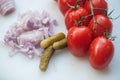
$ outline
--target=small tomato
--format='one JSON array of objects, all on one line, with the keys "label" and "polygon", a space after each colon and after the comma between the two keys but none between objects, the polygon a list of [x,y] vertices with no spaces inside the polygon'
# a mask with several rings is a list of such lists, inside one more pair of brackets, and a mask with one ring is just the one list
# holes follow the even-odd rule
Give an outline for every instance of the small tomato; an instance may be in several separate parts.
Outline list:
[{"label": "small tomato", "polygon": [[85,55],[87,52],[90,44],[92,40],[92,32],[88,27],[84,26],[77,27],[75,26],[73,27],[68,31],[67,40],[68,48],[73,55],[77,57],[79,57]]},{"label": "small tomato", "polygon": [[76,22],[77,24],[78,22],[85,26],[87,26],[90,20],[88,19],[90,18],[85,18],[84,20],[84,17],[88,15],[88,12],[86,11],[87,10],[81,7],[80,7],[76,9],[70,9],[66,12],[65,17],[65,21],[66,29],[69,30],[72,26],[76,26]]},{"label": "small tomato", "polygon": [[98,37],[93,40],[90,46],[89,51],[89,58],[90,64],[91,64],[93,68],[98,69],[103,69],[107,67],[110,63],[113,57],[114,53],[114,46],[112,42],[108,39],[104,37],[100,36],[102,37]]},{"label": "small tomato", "polygon": [[113,28],[112,23],[110,20],[110,19],[103,15],[97,15],[90,21],[89,26],[89,27],[93,32],[93,34],[94,38],[100,36],[104,36],[105,32],[109,33],[110,35],[112,31],[112,26]]},{"label": "small tomato", "polygon": [[[104,0],[91,0],[92,5],[94,10],[94,14],[96,15],[101,14],[105,14],[106,15],[107,10],[108,12],[108,5],[106,1]],[[89,13],[90,15],[91,13],[91,9],[89,0],[86,0],[84,7]]]},{"label": "small tomato", "polygon": [[[78,0],[57,0],[58,4],[58,6],[62,14],[63,14],[64,16],[68,9],[69,11],[70,7],[71,6],[75,6],[76,5],[76,1]],[[83,6],[86,0],[79,0],[78,4],[79,6]]]}]

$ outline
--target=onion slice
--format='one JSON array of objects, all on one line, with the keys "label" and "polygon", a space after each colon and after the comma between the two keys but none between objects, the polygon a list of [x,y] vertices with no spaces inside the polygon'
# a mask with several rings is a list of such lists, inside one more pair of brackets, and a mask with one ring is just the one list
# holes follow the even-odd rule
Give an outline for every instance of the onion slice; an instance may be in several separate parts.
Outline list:
[{"label": "onion slice", "polygon": [[0,0],[0,14],[4,16],[8,15],[15,11],[15,1],[13,0]]},{"label": "onion slice", "polygon": [[18,17],[18,19],[10,28],[6,33],[5,37],[4,38],[5,43],[11,47],[12,47],[12,51],[13,49],[15,54],[16,53],[19,52],[24,54],[25,55],[30,58],[33,58],[35,55],[40,56],[41,56],[43,50],[39,45],[41,41],[48,37],[52,36],[54,34],[53,27],[57,25],[57,21],[53,19],[51,19],[50,15],[46,12],[44,10],[42,14],[41,14],[38,12],[29,11],[25,13],[24,13]]}]

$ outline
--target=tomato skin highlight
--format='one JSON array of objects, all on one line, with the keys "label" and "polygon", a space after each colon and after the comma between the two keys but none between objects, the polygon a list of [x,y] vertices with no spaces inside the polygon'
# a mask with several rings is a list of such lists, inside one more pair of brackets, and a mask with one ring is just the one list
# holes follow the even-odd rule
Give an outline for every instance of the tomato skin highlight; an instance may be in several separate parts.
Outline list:
[{"label": "tomato skin highlight", "polygon": [[88,51],[88,49],[92,40],[92,32],[88,27],[84,26],[77,27],[75,26],[71,28],[70,29],[68,32],[67,39],[68,49],[70,50],[71,54],[72,54],[77,57],[80,57],[85,55]]},{"label": "tomato skin highlight", "polygon": [[[87,10],[81,7],[78,8],[73,10],[71,9],[68,10],[65,15],[65,21],[66,29],[69,30],[72,26],[76,26],[75,23],[80,21],[82,17],[84,17],[88,15],[88,12],[86,11]],[[90,20],[88,19],[90,18],[85,18],[87,19],[84,19],[82,23],[84,23],[81,25],[86,26],[87,26]]]},{"label": "tomato skin highlight", "polygon": [[95,38],[92,42],[89,49],[89,59],[90,63],[92,66],[94,68],[98,70],[106,68],[110,63],[113,57],[114,53],[114,46],[112,42],[108,39],[102,36]]},{"label": "tomato skin highlight", "polygon": [[[58,6],[62,14],[63,14],[64,16],[68,9],[69,11],[70,8],[68,5],[68,4],[72,6],[75,6],[76,2],[76,0],[57,0],[58,4]],[[78,2],[79,6],[83,7],[84,4],[86,0],[82,0]]]},{"label": "tomato skin highlight", "polygon": [[[108,9],[108,5],[106,1],[104,0],[91,0],[94,10],[94,15],[103,14],[105,14],[105,11],[103,10],[102,9],[105,9],[107,13]],[[89,13],[90,14],[91,14],[91,10],[89,1],[87,0],[86,1],[84,5],[84,7]],[[98,10],[98,8],[99,8],[99,9]],[[101,8],[101,9],[100,9],[100,8]]]},{"label": "tomato skin highlight", "polygon": [[93,31],[93,37],[95,38],[99,36],[104,36],[104,35],[107,30],[110,35],[112,32],[112,28],[113,26],[111,21],[110,20],[110,19],[103,15],[97,15],[96,14],[95,19],[98,24],[96,24],[94,23],[94,19],[91,20],[89,24],[89,28]]}]

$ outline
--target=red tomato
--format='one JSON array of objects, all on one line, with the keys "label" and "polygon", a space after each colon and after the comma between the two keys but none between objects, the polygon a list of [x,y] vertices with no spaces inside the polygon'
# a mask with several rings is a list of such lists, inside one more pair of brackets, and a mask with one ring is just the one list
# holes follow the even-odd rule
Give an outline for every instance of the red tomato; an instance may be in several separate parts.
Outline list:
[{"label": "red tomato", "polygon": [[[76,0],[58,0],[58,5],[60,10],[63,15],[65,15],[65,13],[66,13],[68,9],[70,9],[70,7],[68,5],[68,4],[72,6],[75,6],[76,2]],[[83,6],[86,0],[80,0],[79,3],[80,6]]]},{"label": "red tomato", "polygon": [[81,7],[77,8],[79,9],[73,9],[75,10],[70,9],[66,12],[65,17],[65,24],[68,31],[72,26],[76,26],[75,23],[81,21],[79,20],[83,21],[82,24],[83,25],[87,26],[89,22],[89,19],[87,18],[82,20],[82,18],[88,15],[88,12],[86,11],[87,10]]},{"label": "red tomato", "polygon": [[89,60],[91,64],[93,67],[93,68],[98,69],[103,69],[108,66],[112,59],[114,54],[114,46],[112,42],[108,39],[104,37],[98,37],[94,39],[90,46],[89,53]]},{"label": "red tomato", "polygon": [[88,27],[84,26],[77,27],[75,26],[73,27],[68,31],[67,40],[68,48],[73,55],[77,57],[79,57],[85,55],[87,52],[90,44],[92,40],[92,32]]},{"label": "red tomato", "polygon": [[[106,14],[104,13],[108,10],[108,6],[106,1],[104,0],[91,0],[94,10],[94,14],[96,15],[101,14]],[[88,0],[86,0],[84,7],[89,13],[90,15],[91,11],[90,4]],[[105,11],[101,9],[103,9],[107,10]]]},{"label": "red tomato", "polygon": [[[104,34],[107,30],[110,35],[112,31],[112,22],[109,20],[110,19],[102,15],[96,15],[90,22],[89,27],[92,31],[93,30],[94,35],[93,33],[94,38],[100,36],[104,36]],[[97,24],[94,23],[94,18],[95,20]]]}]

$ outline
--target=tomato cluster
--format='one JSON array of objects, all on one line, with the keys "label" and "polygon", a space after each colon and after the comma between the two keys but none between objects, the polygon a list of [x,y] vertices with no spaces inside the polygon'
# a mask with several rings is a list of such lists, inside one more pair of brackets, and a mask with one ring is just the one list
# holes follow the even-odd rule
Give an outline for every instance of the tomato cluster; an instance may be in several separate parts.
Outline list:
[{"label": "tomato cluster", "polygon": [[89,60],[91,65],[96,69],[103,69],[108,66],[112,59],[114,54],[114,46],[111,40],[110,39],[112,31],[112,24],[111,20],[107,17],[108,9],[108,3],[104,0],[58,0],[58,5],[61,12],[64,16],[65,17],[65,21],[66,29],[68,30],[67,39],[68,48],[73,55],[77,57],[81,57],[87,54],[88,52],[89,56]]}]

